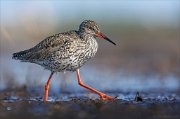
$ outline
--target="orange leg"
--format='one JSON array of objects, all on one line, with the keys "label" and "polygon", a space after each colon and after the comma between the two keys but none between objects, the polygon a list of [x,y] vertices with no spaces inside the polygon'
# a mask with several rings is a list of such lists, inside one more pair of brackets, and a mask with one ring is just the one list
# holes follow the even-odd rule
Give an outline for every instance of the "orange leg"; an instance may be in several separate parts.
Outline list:
[{"label": "orange leg", "polygon": [[54,72],[51,72],[51,73],[49,77],[47,82],[46,83],[45,88],[45,92],[44,101],[46,102],[48,99],[48,94],[51,78],[52,80],[52,76]]},{"label": "orange leg", "polygon": [[88,89],[98,94],[103,101],[103,99],[114,100],[115,98],[116,97],[112,97],[105,94],[99,91],[94,89],[91,87],[84,84],[81,80],[80,76],[79,69],[76,69],[77,79],[78,77],[78,83],[79,85]]}]

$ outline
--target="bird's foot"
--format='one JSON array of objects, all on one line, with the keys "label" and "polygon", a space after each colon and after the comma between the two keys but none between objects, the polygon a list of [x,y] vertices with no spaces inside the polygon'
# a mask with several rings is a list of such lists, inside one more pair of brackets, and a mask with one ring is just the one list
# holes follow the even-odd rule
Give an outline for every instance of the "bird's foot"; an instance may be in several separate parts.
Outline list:
[{"label": "bird's foot", "polygon": [[103,94],[99,94],[102,101],[103,100],[107,100],[105,99],[110,100],[116,100],[117,98],[118,97],[114,97],[101,93]]}]

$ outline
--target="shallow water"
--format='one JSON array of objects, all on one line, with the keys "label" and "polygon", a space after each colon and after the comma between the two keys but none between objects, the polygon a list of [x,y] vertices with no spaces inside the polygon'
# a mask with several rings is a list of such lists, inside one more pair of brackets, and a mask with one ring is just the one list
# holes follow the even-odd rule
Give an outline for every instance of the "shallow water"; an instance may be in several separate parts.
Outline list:
[{"label": "shallow water", "polygon": [[[142,101],[135,101],[136,93],[107,93],[110,95],[114,95],[118,96],[116,100],[112,101],[108,101],[106,100],[102,101],[98,99],[98,95],[92,98],[90,95],[88,97],[85,93],[73,94],[61,94],[61,97],[55,96],[50,96],[48,102],[43,102],[42,97],[38,96],[23,96],[21,91],[15,93],[22,96],[15,96],[8,95],[10,91],[2,91],[0,97],[0,119],[21,118],[26,118],[28,114],[28,118],[58,118],[82,118],[95,119],[102,118],[106,119],[111,118],[117,118],[121,117],[126,118],[150,118],[165,119],[163,118],[173,119],[171,118],[178,119],[180,116],[179,112],[180,106],[180,98],[178,93],[169,93],[164,94],[150,93],[140,93],[141,98],[142,96]],[[23,93],[28,93],[27,91]]]},{"label": "shallow water", "polygon": [[[164,94],[150,93],[142,93],[140,94],[143,99],[144,100],[140,102],[147,103],[153,103],[157,102],[158,103],[176,102],[180,102],[180,97],[178,93],[168,93]],[[99,97],[94,95],[95,94],[87,95],[82,93],[77,94],[77,93],[75,94],[61,94],[61,96],[60,97],[56,96],[49,96],[48,102],[57,102],[66,101],[70,101],[75,98],[80,99],[90,99],[94,100],[99,99]],[[10,102],[27,101],[32,101],[43,102],[43,98],[39,96],[29,97],[12,96],[8,96],[3,98],[1,96],[1,101],[4,102]],[[122,94],[114,93],[107,93],[105,94],[112,95],[115,97],[117,97],[116,99],[121,101],[124,102],[126,101],[131,102],[131,101],[135,102],[136,93],[120,93]],[[91,95],[92,95],[94,96],[92,97]]]}]

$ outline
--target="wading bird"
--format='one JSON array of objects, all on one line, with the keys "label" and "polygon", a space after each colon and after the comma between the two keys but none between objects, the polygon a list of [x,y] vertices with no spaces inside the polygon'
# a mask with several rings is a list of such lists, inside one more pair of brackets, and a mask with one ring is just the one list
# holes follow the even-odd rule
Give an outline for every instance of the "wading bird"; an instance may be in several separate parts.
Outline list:
[{"label": "wading bird", "polygon": [[92,91],[96,93],[100,96],[101,99],[113,100],[115,98],[105,94],[89,86],[84,84],[81,80],[79,69],[82,66],[90,59],[95,56],[96,52],[97,52],[98,46],[96,39],[96,37],[102,38],[110,42],[115,45],[117,45],[107,37],[102,33],[101,33],[97,23],[91,20],[85,20],[80,24],[79,29],[80,30],[72,30],[67,32],[56,34],[52,36],[48,37],[35,46],[29,49],[15,53],[14,53],[12,58],[17,60],[21,60],[23,62],[28,62],[38,64],[51,71],[51,73],[49,77],[45,86],[45,92],[44,101],[48,101],[48,94],[50,83],[52,77],[55,72],[68,71],[76,71],[78,82],[79,85]]}]

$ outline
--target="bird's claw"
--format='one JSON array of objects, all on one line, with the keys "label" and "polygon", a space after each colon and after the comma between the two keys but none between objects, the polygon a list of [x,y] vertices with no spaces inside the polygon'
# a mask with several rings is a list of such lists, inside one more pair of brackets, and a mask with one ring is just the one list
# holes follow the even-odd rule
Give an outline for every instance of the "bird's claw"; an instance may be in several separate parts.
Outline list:
[{"label": "bird's claw", "polygon": [[114,97],[104,94],[100,94],[101,101],[102,100],[107,100],[105,99],[110,100],[116,100],[117,98],[118,97]]}]

